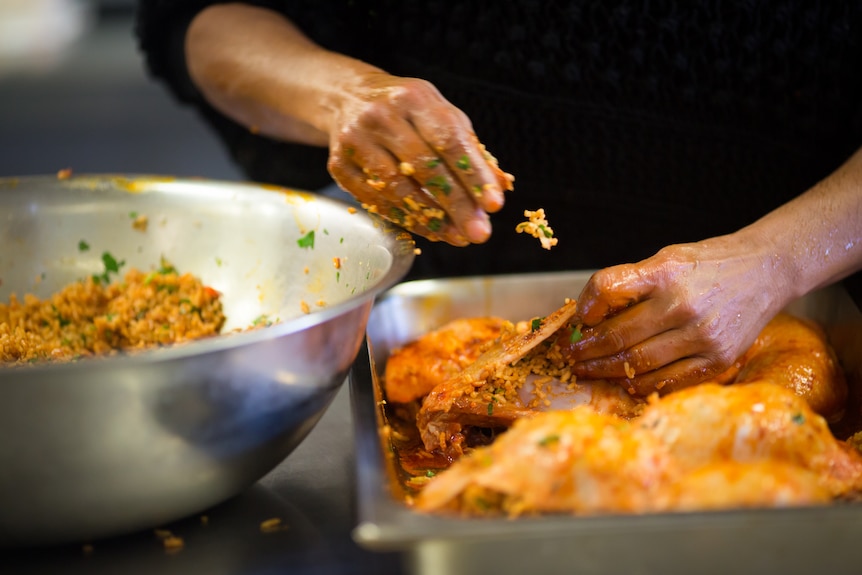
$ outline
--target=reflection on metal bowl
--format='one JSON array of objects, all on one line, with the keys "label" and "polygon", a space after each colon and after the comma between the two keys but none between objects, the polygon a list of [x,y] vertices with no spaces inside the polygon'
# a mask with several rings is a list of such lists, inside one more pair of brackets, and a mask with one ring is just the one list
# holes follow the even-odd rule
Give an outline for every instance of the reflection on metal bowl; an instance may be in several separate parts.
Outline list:
[{"label": "reflection on metal bowl", "polygon": [[311,430],[338,390],[358,352],[374,297],[401,280],[412,264],[414,245],[406,234],[344,204],[303,192],[238,183],[132,176],[95,175],[68,178],[28,177],[0,180],[0,301],[29,292],[44,298],[70,282],[101,272],[104,251],[143,271],[155,267],[164,256],[181,271],[193,273],[222,294],[229,329],[248,327],[259,316],[280,320],[267,327],[144,352],[75,362],[0,369],[0,547],[81,541],[148,528],[195,513],[237,494],[282,461]]}]

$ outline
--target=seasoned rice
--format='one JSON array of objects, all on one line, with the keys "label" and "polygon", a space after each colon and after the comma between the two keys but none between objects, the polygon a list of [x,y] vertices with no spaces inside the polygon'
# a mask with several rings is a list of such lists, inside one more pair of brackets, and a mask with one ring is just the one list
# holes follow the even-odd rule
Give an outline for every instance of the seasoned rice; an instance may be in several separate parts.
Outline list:
[{"label": "seasoned rice", "polygon": [[7,365],[25,364],[46,361],[68,361],[90,356],[116,353],[121,350],[138,350],[178,343],[218,335],[225,321],[219,292],[206,286],[190,273],[180,274],[172,266],[163,264],[160,270],[147,273],[134,269],[129,270],[122,281],[110,284],[93,277],[70,284],[44,301],[29,293],[21,301],[13,293],[8,304],[0,303],[0,363]]},{"label": "seasoned rice", "polygon": [[524,216],[527,220],[516,225],[516,233],[526,233],[531,236],[540,240],[541,246],[545,249],[549,250],[558,243],[558,239],[554,235],[554,230],[550,227],[543,208],[540,208],[534,211],[524,210]]},{"label": "seasoned rice", "polygon": [[[576,387],[576,377],[572,374],[570,366],[563,356],[556,338],[551,338],[537,346],[515,363],[501,365],[489,376],[485,382],[471,393],[471,397],[483,402],[504,405],[508,403],[522,404],[523,402],[519,392],[529,376],[537,376],[532,380],[533,387],[531,400],[523,407],[533,408],[550,405],[550,384],[555,381],[565,384],[569,390]],[[518,331],[531,328],[526,321],[515,326]]]}]

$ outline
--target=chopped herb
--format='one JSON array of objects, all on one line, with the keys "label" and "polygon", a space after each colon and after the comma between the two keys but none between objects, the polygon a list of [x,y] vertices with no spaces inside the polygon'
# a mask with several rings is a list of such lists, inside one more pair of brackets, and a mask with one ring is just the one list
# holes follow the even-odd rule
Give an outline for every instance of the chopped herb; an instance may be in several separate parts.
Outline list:
[{"label": "chopped herb", "polygon": [[80,240],[78,244],[78,250],[82,252],[88,251],[90,249],[90,245],[85,241],[84,240]]},{"label": "chopped herb", "polygon": [[268,326],[273,325],[266,314],[261,314],[256,318],[252,321],[253,326]]},{"label": "chopped herb", "polygon": [[464,170],[469,170],[471,166],[469,159],[466,155],[462,155],[457,162],[456,165],[459,169]]},{"label": "chopped herb", "polygon": [[344,240],[344,238],[342,237],[339,239],[339,243],[342,244],[343,244]]},{"label": "chopped herb", "polygon": [[392,207],[390,211],[391,219],[399,224],[403,224],[405,220],[406,216],[405,211],[398,207]]},{"label": "chopped herb", "polygon": [[174,274],[178,273],[176,268],[171,264],[163,257],[160,260],[160,268],[157,270],[159,274],[165,275],[170,274]]},{"label": "chopped herb", "polygon": [[155,272],[151,272],[145,277],[144,281],[144,285],[147,285],[152,282],[152,281],[155,277],[158,274]]},{"label": "chopped herb", "polygon": [[553,236],[553,232],[544,225],[539,223],[538,227],[546,238],[552,238]]},{"label": "chopped herb", "polygon": [[439,218],[431,218],[428,222],[427,226],[430,231],[435,232],[439,231],[443,225],[443,220]]},{"label": "chopped herb", "polygon": [[157,291],[166,291],[169,293],[175,293],[177,292],[179,288],[177,285],[162,284],[156,287]]},{"label": "chopped herb", "polygon": [[552,434],[543,438],[539,441],[539,446],[546,447],[550,445],[559,441],[560,436],[556,434]]},{"label": "chopped herb", "polygon": [[120,268],[125,264],[125,260],[118,261],[108,252],[104,252],[102,255],[102,259],[105,270],[102,274],[92,276],[94,282],[98,284],[103,283],[107,286],[110,282],[110,273],[119,273]]},{"label": "chopped herb", "polygon": [[336,274],[336,282],[338,283],[340,280],[340,271],[337,271]]},{"label": "chopped herb", "polygon": [[531,322],[531,331],[537,331],[541,326],[542,322],[544,319],[544,317],[540,317],[538,318],[534,318]]},{"label": "chopped herb", "polygon": [[495,400],[493,397],[492,400],[488,403],[487,408],[487,415],[489,416],[493,415],[494,406]]},{"label": "chopped herb", "polygon": [[222,259],[218,257],[216,257],[215,260],[217,266],[220,267],[222,266]]},{"label": "chopped herb", "polygon": [[139,216],[138,212],[134,211],[130,211],[129,214],[128,213],[130,219],[135,219]]},{"label": "chopped herb", "polygon": [[314,238],[315,234],[313,229],[304,236],[297,240],[297,243],[300,248],[309,248],[314,249]]},{"label": "chopped herb", "polygon": [[116,314],[112,313],[108,313],[105,317],[108,322],[112,321],[115,316],[116,318]]},{"label": "chopped herb", "polygon": [[433,477],[437,474],[434,471],[429,469],[430,470],[426,470],[425,476],[431,478],[429,477]]},{"label": "chopped herb", "polygon": [[431,178],[426,182],[426,186],[440,189],[444,195],[448,196],[451,192],[451,185],[445,177],[446,176],[438,175]]},{"label": "chopped herb", "polygon": [[570,343],[576,343],[582,339],[582,333],[576,326],[572,326],[572,332],[570,336]]},{"label": "chopped herb", "polygon": [[792,416],[792,422],[798,425],[801,425],[805,423],[805,416],[801,413],[797,413]]},{"label": "chopped herb", "polygon": [[426,163],[426,167],[430,169],[436,168],[440,163],[441,160],[438,158],[434,158]]}]

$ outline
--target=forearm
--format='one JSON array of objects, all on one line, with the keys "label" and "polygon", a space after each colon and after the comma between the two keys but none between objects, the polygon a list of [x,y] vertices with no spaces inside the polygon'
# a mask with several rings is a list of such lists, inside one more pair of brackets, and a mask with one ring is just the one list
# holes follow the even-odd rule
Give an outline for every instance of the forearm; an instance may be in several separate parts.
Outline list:
[{"label": "forearm", "polygon": [[325,50],[311,41],[287,19],[269,10],[240,4],[222,4],[209,7],[197,15],[189,27],[185,44],[187,64],[191,78],[206,99],[218,110],[239,123],[276,139],[326,147],[337,112],[344,107],[349,85],[361,83],[364,75],[382,72],[377,68],[351,58]]},{"label": "forearm", "polygon": [[768,214],[753,224],[737,232],[739,238],[753,245],[764,246],[764,265],[774,267],[782,277],[786,303],[811,291],[842,279],[862,268],[862,150],[859,150],[840,168],[805,193]]}]

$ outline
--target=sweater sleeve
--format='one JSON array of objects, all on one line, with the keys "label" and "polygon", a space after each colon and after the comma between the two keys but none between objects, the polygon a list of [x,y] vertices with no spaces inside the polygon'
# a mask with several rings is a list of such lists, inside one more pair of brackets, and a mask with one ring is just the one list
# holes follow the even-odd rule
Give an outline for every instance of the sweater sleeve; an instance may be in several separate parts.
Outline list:
[{"label": "sweater sleeve", "polygon": [[[184,48],[185,34],[195,15],[208,6],[218,3],[218,0],[138,0],[134,31],[145,69],[153,80],[162,84],[181,104],[194,107],[227,149],[232,159],[250,180],[314,191],[332,182],[326,168],[328,149],[280,141],[251,133],[247,128],[235,122],[208,104],[192,82],[186,64]],[[301,2],[274,2],[257,1],[248,3],[274,9],[293,19],[302,17]]]}]

